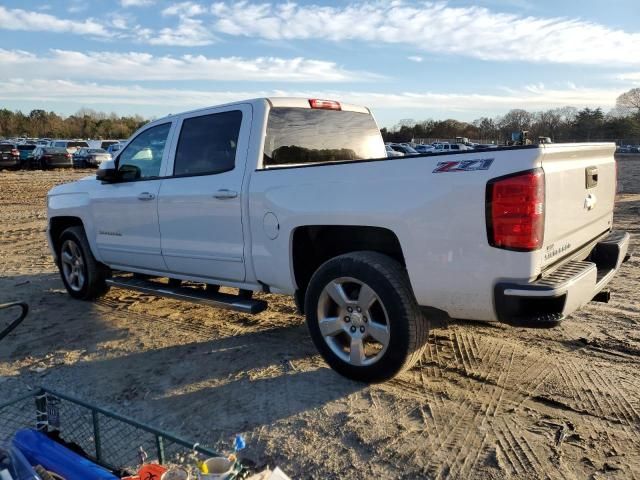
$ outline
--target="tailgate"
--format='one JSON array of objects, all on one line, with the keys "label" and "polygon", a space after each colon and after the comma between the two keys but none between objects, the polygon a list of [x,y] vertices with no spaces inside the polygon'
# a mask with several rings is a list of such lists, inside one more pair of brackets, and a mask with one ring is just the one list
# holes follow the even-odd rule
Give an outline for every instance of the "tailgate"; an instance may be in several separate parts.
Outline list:
[{"label": "tailgate", "polygon": [[560,144],[542,145],[542,165],[545,175],[545,225],[541,264],[543,268],[578,250],[611,228],[616,188],[616,166],[614,157],[615,143],[583,143],[581,144]]}]

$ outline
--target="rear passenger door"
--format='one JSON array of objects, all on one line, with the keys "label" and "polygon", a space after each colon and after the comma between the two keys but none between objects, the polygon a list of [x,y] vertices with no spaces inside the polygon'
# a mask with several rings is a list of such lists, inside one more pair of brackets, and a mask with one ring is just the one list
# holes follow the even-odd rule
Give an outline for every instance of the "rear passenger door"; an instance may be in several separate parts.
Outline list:
[{"label": "rear passenger door", "polygon": [[162,181],[158,206],[162,251],[165,262],[171,272],[188,276],[233,281],[243,281],[245,277],[243,232],[242,227],[242,189],[252,118],[251,105],[235,105],[231,107],[210,109],[184,116],[179,123],[179,132],[171,157],[169,176]]}]

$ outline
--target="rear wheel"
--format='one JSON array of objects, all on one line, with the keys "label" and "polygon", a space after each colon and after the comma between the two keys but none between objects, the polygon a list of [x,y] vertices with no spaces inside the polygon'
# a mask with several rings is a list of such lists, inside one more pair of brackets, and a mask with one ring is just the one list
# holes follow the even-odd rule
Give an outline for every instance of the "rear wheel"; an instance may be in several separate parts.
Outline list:
[{"label": "rear wheel", "polygon": [[95,259],[91,251],[83,228],[79,226],[66,228],[58,240],[58,260],[59,268],[63,282],[69,294],[75,298],[85,300],[92,300],[105,294],[109,288],[105,281],[109,274],[109,269]]},{"label": "rear wheel", "polygon": [[387,380],[408,369],[418,360],[424,349],[428,336],[428,324],[414,298],[405,269],[397,262],[384,254],[363,251],[339,256],[326,262],[315,272],[308,287],[305,304],[308,328],[314,343],[323,357],[331,367],[346,377],[365,382],[374,382]]}]

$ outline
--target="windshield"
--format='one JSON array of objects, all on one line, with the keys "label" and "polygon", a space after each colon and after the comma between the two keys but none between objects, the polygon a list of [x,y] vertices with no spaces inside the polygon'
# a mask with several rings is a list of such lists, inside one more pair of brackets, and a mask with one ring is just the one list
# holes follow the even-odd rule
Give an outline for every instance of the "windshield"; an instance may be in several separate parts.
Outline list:
[{"label": "windshield", "polygon": [[89,147],[89,145],[85,142],[68,142],[66,146],[67,148],[76,147]]},{"label": "windshield", "polygon": [[12,144],[0,144],[0,151],[10,151],[16,147]]},{"label": "windshield", "polygon": [[104,150],[105,149],[99,148],[101,149],[88,149],[87,152],[89,153],[100,154],[104,154],[109,153]]},{"label": "windshield", "polygon": [[33,150],[37,147],[34,145],[29,144],[25,145],[18,145],[18,150]]},{"label": "windshield", "polygon": [[58,153],[62,153],[66,154],[67,152],[68,151],[64,148],[54,147],[49,147],[42,150],[46,153],[52,153],[56,154]]},{"label": "windshield", "polygon": [[264,166],[286,165],[329,162],[344,160],[355,160],[386,157],[385,147],[381,135],[371,114],[345,111],[281,107],[277,107],[270,110],[264,149]]}]

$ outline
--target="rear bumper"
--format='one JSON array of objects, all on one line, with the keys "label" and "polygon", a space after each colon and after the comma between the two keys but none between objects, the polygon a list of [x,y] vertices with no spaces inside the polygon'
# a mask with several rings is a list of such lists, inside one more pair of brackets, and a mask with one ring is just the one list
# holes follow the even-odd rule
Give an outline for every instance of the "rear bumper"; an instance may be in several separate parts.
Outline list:
[{"label": "rear bumper", "polygon": [[21,165],[21,163],[19,157],[15,157],[10,159],[0,158],[0,167],[17,167]]},{"label": "rear bumper", "polygon": [[504,323],[522,326],[547,326],[558,322],[590,301],[606,287],[621,266],[628,259],[629,233],[621,231],[612,231],[603,239],[597,243],[585,260],[574,260],[566,263],[549,275],[530,283],[521,283],[501,282],[496,285],[494,291],[494,302],[497,318]]},{"label": "rear bumper", "polygon": [[45,165],[48,167],[52,168],[56,168],[73,167],[73,161],[70,159],[60,160],[55,159],[51,160],[45,160]]}]

